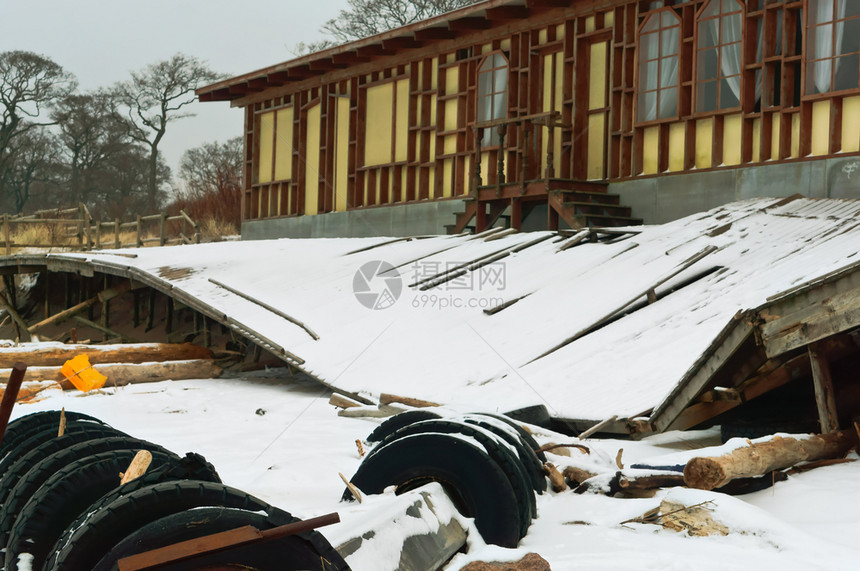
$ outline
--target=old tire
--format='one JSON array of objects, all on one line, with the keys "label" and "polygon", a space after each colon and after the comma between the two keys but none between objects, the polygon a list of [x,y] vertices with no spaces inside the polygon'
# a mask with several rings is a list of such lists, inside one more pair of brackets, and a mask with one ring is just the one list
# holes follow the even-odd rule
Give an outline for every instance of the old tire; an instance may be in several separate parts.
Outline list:
[{"label": "old tire", "polygon": [[32,466],[10,490],[0,510],[0,547],[4,547],[10,530],[15,521],[18,512],[29,499],[54,473],[78,459],[94,455],[99,453],[120,450],[135,450],[146,449],[153,453],[157,451],[169,455],[174,454],[160,446],[139,439],[128,437],[107,437],[81,442],[65,449],[54,453]]},{"label": "old tire", "polygon": [[[40,570],[45,559],[63,531],[101,497],[119,486],[119,474],[127,468],[137,452],[134,448],[100,453],[76,460],[57,471],[46,480],[21,508],[10,530],[6,546],[6,569],[14,569],[19,554],[26,552],[34,556],[31,566]],[[178,463],[180,459],[172,454],[154,451],[151,466],[155,468]]]},{"label": "old tire", "polygon": [[110,552],[113,547],[142,527],[161,518],[187,510],[203,507],[226,507],[252,512],[265,511],[271,508],[268,504],[241,491],[224,485],[190,480],[169,482],[147,486],[123,496],[89,515],[80,527],[66,530],[44,568],[59,571],[92,570]]},{"label": "old tire", "polygon": [[546,476],[543,470],[543,464],[532,447],[522,439],[517,431],[505,422],[479,414],[473,414],[463,416],[463,421],[470,424],[474,424],[492,432],[515,448],[519,457],[529,476],[533,489],[540,495],[546,490]]},{"label": "old tire", "polygon": [[124,435],[110,427],[96,424],[75,426],[61,437],[55,437],[38,444],[22,455],[14,459],[10,457],[0,476],[0,504],[4,503],[10,491],[30,469],[47,456],[66,449],[78,443],[101,438]]},{"label": "old tire", "polygon": [[536,502],[530,479],[525,468],[516,453],[509,448],[507,444],[493,433],[479,426],[456,420],[432,419],[413,423],[404,427],[387,437],[369,453],[368,457],[373,456],[393,441],[413,435],[426,433],[461,434],[472,438],[482,445],[489,456],[502,469],[510,484],[520,508],[519,513],[520,529],[521,537],[526,534],[532,518],[537,516]]},{"label": "old tire", "polygon": [[[513,490],[504,472],[489,456],[481,445],[458,436],[444,434],[426,433],[404,437],[380,448],[364,460],[350,481],[362,491],[369,494],[380,494],[387,486],[395,485],[398,493],[414,489],[432,481],[441,483],[457,507],[467,516],[475,518],[476,526],[486,542],[507,547],[515,547],[520,539],[520,508]],[[343,499],[350,499],[350,494],[346,490]]]},{"label": "old tire", "polygon": [[[4,434],[2,445],[0,445],[0,459],[4,456],[9,450],[36,431],[48,427],[52,427],[58,432],[60,420],[61,411],[43,411],[30,414],[17,418],[9,423]],[[87,414],[70,411],[65,411],[66,422],[77,421],[91,422],[95,424],[107,425],[100,420]]]},{"label": "old tire", "polygon": [[423,409],[402,412],[385,420],[369,434],[365,440],[368,442],[380,442],[398,430],[413,423],[425,420],[438,419],[442,416],[430,410]]},{"label": "old tire", "polygon": [[[105,571],[114,569],[118,560],[128,556],[183,541],[248,525],[263,530],[299,521],[288,513],[270,506],[263,513],[223,507],[204,507],[165,516],[143,526],[132,533],[107,552],[95,566],[93,571]],[[265,571],[317,570],[328,571],[348,569],[346,564],[324,537],[316,531],[310,531],[276,540],[243,546],[195,558],[190,561],[166,565],[160,568],[164,571],[190,571],[208,566],[218,566]]]}]

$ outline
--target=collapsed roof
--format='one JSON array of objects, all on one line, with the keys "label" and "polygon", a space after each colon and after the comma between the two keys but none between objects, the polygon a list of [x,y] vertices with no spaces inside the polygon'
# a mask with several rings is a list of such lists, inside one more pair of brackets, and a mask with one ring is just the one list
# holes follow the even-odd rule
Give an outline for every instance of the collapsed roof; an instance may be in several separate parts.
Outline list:
[{"label": "collapsed roof", "polygon": [[53,270],[125,276],[163,292],[248,336],[291,364],[339,391],[360,395],[398,394],[441,403],[475,405],[505,410],[543,403],[553,417],[588,424],[616,415],[617,431],[662,430],[692,426],[793,378],[785,370],[808,344],[860,326],[858,246],[860,242],[860,201],[794,198],[758,199],[735,203],[663,225],[607,231],[517,233],[495,229],[484,234],[400,239],[381,238],[250,241],[106,252],[12,256],[0,261],[21,271]]}]

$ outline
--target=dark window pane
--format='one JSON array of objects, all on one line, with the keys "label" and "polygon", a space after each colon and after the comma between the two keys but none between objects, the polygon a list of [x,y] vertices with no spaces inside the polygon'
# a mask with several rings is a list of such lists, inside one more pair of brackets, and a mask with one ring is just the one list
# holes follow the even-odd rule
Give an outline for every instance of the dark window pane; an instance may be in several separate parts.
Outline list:
[{"label": "dark window pane", "polygon": [[707,112],[716,110],[717,83],[710,81],[708,82],[700,82],[697,86],[697,112]]},{"label": "dark window pane", "polygon": [[677,116],[677,88],[671,88],[669,89],[661,89],[659,92],[659,101],[658,118],[663,119],[671,118]]},{"label": "dark window pane", "polygon": [[507,91],[507,79],[508,75],[505,67],[494,72],[494,77],[495,81],[494,88],[494,92],[498,93]]},{"label": "dark window pane", "polygon": [[478,73],[478,94],[479,98],[488,95],[490,92],[490,74],[486,73]]},{"label": "dark window pane", "polygon": [[851,17],[860,15],[860,3],[856,0],[838,0],[837,14],[843,17],[849,18]]},{"label": "dark window pane", "polygon": [[709,20],[700,20],[698,28],[698,48],[708,48],[717,45],[717,41],[719,34],[719,19],[711,19]]},{"label": "dark window pane", "polygon": [[717,48],[711,49],[699,52],[698,57],[697,79],[700,81],[718,78],[718,61]]},{"label": "dark window pane", "polygon": [[833,60],[828,59],[816,62],[812,62],[807,65],[807,83],[805,92],[808,94],[825,93],[831,91],[831,73]]},{"label": "dark window pane", "polygon": [[739,84],[740,78],[738,77],[721,80],[720,91],[720,109],[731,109],[739,106],[739,99],[735,92]]},{"label": "dark window pane", "polygon": [[855,53],[860,51],[860,18],[856,18],[837,23],[837,40],[841,39],[841,45],[836,46],[837,55]]},{"label": "dark window pane", "polygon": [[639,121],[648,121],[656,119],[656,112],[657,96],[656,92],[639,93],[637,114]]},{"label": "dark window pane", "polygon": [[661,36],[661,57],[672,55],[676,55],[678,53],[679,43],[679,37],[678,32],[679,28],[672,28],[674,29],[664,30]]},{"label": "dark window pane", "polygon": [[661,61],[660,78],[660,87],[664,88],[678,85],[678,57],[676,56],[666,58]]},{"label": "dark window pane", "polygon": [[860,55],[855,54],[835,59],[836,65],[836,73],[834,91],[849,89],[856,89],[860,83]]}]

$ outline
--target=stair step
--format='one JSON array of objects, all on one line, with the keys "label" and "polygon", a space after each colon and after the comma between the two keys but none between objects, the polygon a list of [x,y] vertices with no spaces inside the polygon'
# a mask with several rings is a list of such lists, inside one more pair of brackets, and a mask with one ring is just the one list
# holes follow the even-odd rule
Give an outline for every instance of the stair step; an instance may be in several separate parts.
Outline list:
[{"label": "stair step", "polygon": [[586,223],[585,225],[591,227],[595,226],[600,227],[610,227],[633,226],[642,225],[644,221],[640,218],[638,218],[619,216],[607,216],[585,215]]},{"label": "stair step", "polygon": [[548,190],[593,192],[598,193],[606,193],[608,188],[608,183],[595,181],[583,181],[563,179],[550,179]]},{"label": "stair step", "polygon": [[613,205],[600,203],[586,202],[572,202],[564,201],[564,206],[573,209],[575,213],[584,215],[593,216],[620,217],[631,217],[631,208],[627,206]]},{"label": "stair step", "polygon": [[614,205],[620,205],[620,196],[616,194],[612,194],[577,190],[569,190],[559,189],[557,192],[561,193],[566,201],[581,203],[592,203]]}]

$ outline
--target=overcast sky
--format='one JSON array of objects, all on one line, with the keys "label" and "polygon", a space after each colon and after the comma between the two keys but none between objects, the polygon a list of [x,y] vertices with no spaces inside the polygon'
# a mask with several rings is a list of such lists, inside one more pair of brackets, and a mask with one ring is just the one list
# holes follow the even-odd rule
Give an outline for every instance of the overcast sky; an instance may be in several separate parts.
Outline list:
[{"label": "overcast sky", "polygon": [[[27,50],[46,56],[76,75],[82,91],[105,87],[129,77],[128,73],[181,52],[203,59],[217,72],[238,75],[294,58],[290,50],[297,42],[321,39],[320,26],[348,4],[346,0],[142,0],[0,0],[0,51]],[[242,113],[224,101],[192,104],[196,117],[185,119],[171,125],[160,147],[175,174],[180,156],[185,150],[209,141],[220,141],[242,134]]]}]

